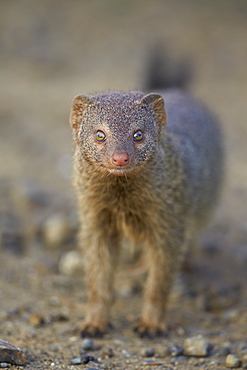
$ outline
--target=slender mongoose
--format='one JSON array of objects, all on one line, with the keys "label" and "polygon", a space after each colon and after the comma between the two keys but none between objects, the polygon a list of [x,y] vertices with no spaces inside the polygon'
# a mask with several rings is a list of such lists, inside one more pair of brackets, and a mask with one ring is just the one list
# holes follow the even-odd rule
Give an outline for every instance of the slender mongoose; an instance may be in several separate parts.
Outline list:
[{"label": "slender mongoose", "polygon": [[221,185],[223,156],[221,134],[217,120],[211,112],[199,102],[181,91],[169,89],[161,93],[123,92],[108,92],[90,96],[79,95],[73,99],[70,119],[75,144],[74,163],[74,182],[78,200],[80,219],[79,243],[84,253],[85,269],[88,291],[88,301],[87,312],[81,335],[95,336],[100,335],[107,330],[112,296],[114,272],[119,255],[123,238],[142,250],[147,255],[148,267],[148,276],[145,285],[143,306],[140,321],[136,327],[137,333],[141,336],[153,336],[163,332],[166,307],[169,294],[175,274],[178,270],[188,245],[194,237],[198,229],[205,224],[217,200]]}]

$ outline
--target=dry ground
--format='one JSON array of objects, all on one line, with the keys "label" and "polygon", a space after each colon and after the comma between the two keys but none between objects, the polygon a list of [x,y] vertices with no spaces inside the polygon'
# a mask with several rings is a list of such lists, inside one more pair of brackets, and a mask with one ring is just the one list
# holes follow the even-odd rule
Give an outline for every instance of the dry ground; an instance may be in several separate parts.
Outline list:
[{"label": "dry ground", "polygon": [[[28,353],[29,362],[28,369],[96,368],[123,369],[148,369],[147,358],[142,356],[142,348],[151,347],[155,349],[156,364],[149,368],[206,369],[223,368],[228,346],[241,359],[247,354],[246,334],[247,330],[247,127],[247,71],[247,4],[245,0],[226,1],[141,0],[43,1],[20,1],[0,1],[0,53],[1,57],[0,126],[0,230],[2,241],[0,247],[0,338],[19,346]],[[85,295],[81,276],[64,276],[59,269],[59,259],[66,251],[75,248],[75,240],[71,235],[76,226],[76,210],[70,181],[72,142],[68,119],[71,99],[75,94],[110,89],[141,89],[144,84],[148,58],[154,46],[172,53],[173,60],[188,59],[194,67],[194,77],[190,86],[192,93],[206,102],[220,117],[225,137],[227,163],[225,185],[214,222],[199,239],[196,252],[190,258],[191,270],[184,272],[189,288],[182,295],[173,293],[168,312],[169,331],[166,337],[150,341],[137,339],[131,330],[141,304],[140,283],[142,276],[137,268],[129,271],[124,263],[117,278],[118,293],[113,312],[113,328],[105,338],[95,341],[101,348],[91,354],[100,359],[100,364],[70,365],[70,359],[80,356],[81,340],[74,329],[83,315]],[[204,359],[182,359],[175,361],[165,353],[170,344],[182,344],[185,337],[203,334],[215,346],[211,356]],[[48,245],[44,237],[45,221],[56,213],[65,217],[69,232],[59,247]],[[109,347],[115,355],[109,358]]]}]

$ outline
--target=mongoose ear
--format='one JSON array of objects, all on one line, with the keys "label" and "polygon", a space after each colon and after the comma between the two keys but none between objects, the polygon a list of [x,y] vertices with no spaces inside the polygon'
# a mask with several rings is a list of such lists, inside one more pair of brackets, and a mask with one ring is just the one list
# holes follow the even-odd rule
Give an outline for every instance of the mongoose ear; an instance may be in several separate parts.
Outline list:
[{"label": "mongoose ear", "polygon": [[77,132],[79,129],[81,122],[82,115],[84,110],[88,105],[93,103],[92,99],[90,97],[82,95],[78,95],[73,99],[72,104],[70,116],[70,124],[73,129]]},{"label": "mongoose ear", "polygon": [[153,109],[158,121],[161,125],[165,125],[167,119],[166,114],[164,101],[163,97],[159,94],[155,93],[151,93],[146,95],[141,99],[141,103],[144,105],[150,105]]}]

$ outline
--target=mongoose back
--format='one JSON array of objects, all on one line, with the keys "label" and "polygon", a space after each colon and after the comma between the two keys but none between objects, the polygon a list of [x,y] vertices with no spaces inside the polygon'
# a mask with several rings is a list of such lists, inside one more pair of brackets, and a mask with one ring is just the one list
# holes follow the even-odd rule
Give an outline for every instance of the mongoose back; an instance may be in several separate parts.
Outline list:
[{"label": "mongoose back", "polygon": [[112,295],[114,271],[116,266],[123,238],[127,239],[135,246],[139,246],[147,256],[148,266],[148,274],[144,292],[144,301],[140,320],[135,329],[140,336],[153,336],[163,332],[166,306],[171,285],[185,253],[187,246],[199,228],[206,222],[217,199],[220,188],[223,156],[220,130],[216,119],[203,105],[179,90],[167,90],[161,94],[151,93],[146,95],[140,92],[112,92],[89,96],[80,95],[74,98],[70,118],[75,143],[74,166],[74,182],[78,199],[81,224],[79,236],[79,242],[84,251],[85,271],[88,289],[88,305],[81,335],[90,336],[102,335],[107,329]]}]

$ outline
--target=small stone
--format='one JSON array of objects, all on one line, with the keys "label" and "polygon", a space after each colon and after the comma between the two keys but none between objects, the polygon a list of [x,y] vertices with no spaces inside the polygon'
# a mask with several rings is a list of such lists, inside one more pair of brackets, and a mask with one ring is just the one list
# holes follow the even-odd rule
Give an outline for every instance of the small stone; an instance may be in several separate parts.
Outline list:
[{"label": "small stone", "polygon": [[172,344],[172,345],[168,347],[167,351],[167,355],[173,356],[175,357],[183,355],[184,350],[183,347],[182,347],[178,345]]},{"label": "small stone", "polygon": [[15,365],[25,365],[26,361],[26,357],[21,351],[19,348],[3,340],[0,340],[0,363],[9,363]]},{"label": "small stone", "polygon": [[208,340],[203,337],[202,335],[199,335],[197,336],[185,339],[184,344],[184,354],[190,356],[201,357],[205,357],[209,355],[209,352],[212,347]]},{"label": "small stone", "polygon": [[81,357],[78,357],[71,359],[70,363],[71,361],[71,364],[76,365],[80,365],[82,362]]},{"label": "small stone", "polygon": [[85,339],[84,341],[83,339],[82,345],[82,349],[87,350],[93,350],[95,349],[94,342],[92,339]]},{"label": "small stone", "polygon": [[210,360],[209,365],[214,366],[214,368],[219,365],[221,364],[214,360],[212,361],[211,362]]},{"label": "small stone", "polygon": [[68,219],[61,214],[55,214],[47,219],[44,224],[43,227],[43,234],[45,243],[48,247],[53,248],[59,247],[60,245],[65,243],[68,239],[72,231],[71,228],[71,224],[70,224]]},{"label": "small stone", "polygon": [[91,361],[96,361],[96,358],[93,356],[87,355],[83,355],[85,356],[81,356],[81,362],[82,364],[86,364],[90,362]]},{"label": "small stone", "polygon": [[108,356],[110,358],[114,356],[114,352],[112,348],[108,348],[104,351],[104,355]]},{"label": "small stone", "polygon": [[155,350],[152,348],[143,348],[141,352],[142,356],[147,357],[151,357],[155,355]]},{"label": "small stone", "polygon": [[236,356],[232,354],[229,354],[226,358],[225,366],[228,368],[236,368],[240,367],[241,363],[239,358]]},{"label": "small stone", "polygon": [[130,358],[131,356],[131,355],[127,350],[123,349],[122,352],[122,353],[126,358]]},{"label": "small stone", "polygon": [[59,269],[60,273],[61,273],[68,276],[72,276],[82,272],[83,268],[82,267],[82,261],[81,256],[78,252],[74,251],[72,251],[65,253],[61,258],[59,264]]}]

